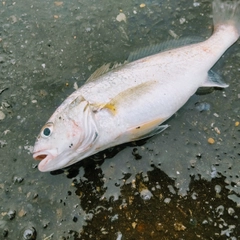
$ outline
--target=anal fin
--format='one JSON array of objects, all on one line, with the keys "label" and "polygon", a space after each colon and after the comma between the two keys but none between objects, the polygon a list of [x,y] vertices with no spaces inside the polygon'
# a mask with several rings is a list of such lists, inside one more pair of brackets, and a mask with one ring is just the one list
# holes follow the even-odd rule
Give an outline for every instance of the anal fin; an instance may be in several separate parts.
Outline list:
[{"label": "anal fin", "polygon": [[211,70],[208,72],[208,76],[206,80],[201,87],[214,87],[225,88],[229,86],[230,85],[226,84],[218,74]]}]

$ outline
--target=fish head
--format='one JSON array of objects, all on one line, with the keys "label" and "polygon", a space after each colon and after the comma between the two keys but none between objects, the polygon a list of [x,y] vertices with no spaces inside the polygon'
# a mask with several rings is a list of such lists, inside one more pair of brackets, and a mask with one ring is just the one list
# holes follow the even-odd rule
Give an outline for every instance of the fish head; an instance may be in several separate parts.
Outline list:
[{"label": "fish head", "polygon": [[80,160],[90,155],[92,151],[94,151],[92,147],[97,139],[98,133],[94,118],[94,114],[88,102],[81,97],[77,97],[70,103],[62,103],[67,106],[60,106],[41,130],[37,138],[33,151],[33,158],[41,161],[38,166],[38,169],[43,172],[56,170],[71,165]]}]

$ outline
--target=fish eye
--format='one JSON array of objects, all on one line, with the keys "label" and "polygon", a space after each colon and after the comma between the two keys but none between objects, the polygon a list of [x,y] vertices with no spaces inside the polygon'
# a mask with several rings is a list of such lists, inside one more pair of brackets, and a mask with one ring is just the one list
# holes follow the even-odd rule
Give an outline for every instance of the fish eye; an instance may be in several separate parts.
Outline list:
[{"label": "fish eye", "polygon": [[46,136],[49,136],[51,132],[52,131],[48,128],[46,128],[43,130],[43,134]]},{"label": "fish eye", "polygon": [[52,134],[53,130],[53,123],[49,123],[51,122],[47,123],[42,129],[41,134],[42,137],[48,137]]}]

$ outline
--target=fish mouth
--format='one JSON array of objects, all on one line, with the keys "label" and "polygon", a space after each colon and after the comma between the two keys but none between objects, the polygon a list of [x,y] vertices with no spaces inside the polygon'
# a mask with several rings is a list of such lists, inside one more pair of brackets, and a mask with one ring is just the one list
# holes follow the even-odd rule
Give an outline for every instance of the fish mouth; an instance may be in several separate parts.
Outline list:
[{"label": "fish mouth", "polygon": [[33,157],[35,160],[39,160],[41,162],[38,165],[38,169],[42,172],[51,171],[56,169],[56,163],[57,153],[57,149],[52,149],[50,150],[44,150],[33,152]]},{"label": "fish mouth", "polygon": [[41,161],[48,157],[49,153],[45,152],[35,152],[33,153],[33,157],[36,161],[37,160]]},{"label": "fish mouth", "polygon": [[39,160],[40,161],[46,158],[47,156],[47,154],[42,154],[38,155],[34,154],[33,157],[35,160]]},{"label": "fish mouth", "polygon": [[50,163],[51,166],[51,163],[55,157],[52,153],[45,151],[38,151],[33,153],[33,158],[36,160],[40,161],[39,165],[38,163],[38,169],[43,172],[48,171],[48,167]]}]

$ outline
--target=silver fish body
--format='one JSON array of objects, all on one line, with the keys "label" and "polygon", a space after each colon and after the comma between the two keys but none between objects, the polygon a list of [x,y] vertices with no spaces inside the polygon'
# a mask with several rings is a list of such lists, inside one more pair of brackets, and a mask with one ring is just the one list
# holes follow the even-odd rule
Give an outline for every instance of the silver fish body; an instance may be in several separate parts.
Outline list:
[{"label": "silver fish body", "polygon": [[158,53],[115,68],[110,71],[106,71],[110,66],[105,64],[99,71],[105,73],[100,76],[92,76],[86,83],[67,98],[51,117],[43,128],[36,142],[33,155],[35,159],[42,160],[39,165],[39,171],[50,171],[65,167],[102,150],[123,143],[148,137],[163,131],[167,126],[162,124],[187,102],[199,87],[215,86],[223,88],[229,86],[219,81],[214,81],[208,72],[221,56],[239,37],[240,31],[240,2],[225,3],[215,0],[213,4],[214,25],[215,27],[213,35],[206,41]]}]

